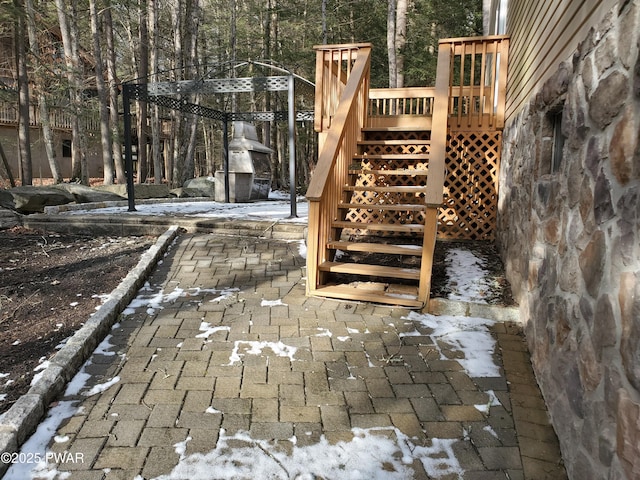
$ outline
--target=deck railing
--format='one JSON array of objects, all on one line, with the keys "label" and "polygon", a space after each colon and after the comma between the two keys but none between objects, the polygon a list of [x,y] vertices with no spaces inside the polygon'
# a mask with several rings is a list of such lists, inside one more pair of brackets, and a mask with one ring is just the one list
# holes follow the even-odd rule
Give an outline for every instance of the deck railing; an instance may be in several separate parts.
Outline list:
[{"label": "deck railing", "polygon": [[[449,67],[449,128],[455,130],[502,129],[504,125],[504,112],[509,39],[505,36],[489,36],[440,40],[440,47],[448,46],[451,52]],[[369,127],[410,127],[430,129],[435,91],[433,87],[410,87],[389,89],[371,89],[369,105]]]},{"label": "deck railing", "polygon": [[[58,130],[71,130],[73,115],[61,108],[54,108],[49,108],[49,114],[50,128]],[[16,105],[12,103],[0,103],[0,125],[18,126],[18,110]],[[39,127],[42,125],[40,111],[37,105],[33,104],[30,107],[30,113],[29,118],[31,127]],[[97,118],[85,117],[84,122],[85,131],[99,131],[99,123]]]},{"label": "deck railing", "polygon": [[357,143],[361,138],[361,130],[366,125],[369,90],[369,77],[371,50],[371,44],[355,44],[349,45],[316,47],[317,60],[316,77],[316,102],[315,127],[319,134],[319,152],[318,161],[306,195],[309,202],[309,228],[307,246],[309,259],[316,260],[308,262],[307,281],[308,290],[315,288],[320,274],[316,266],[327,260],[328,251],[325,246],[332,234],[331,222],[336,219],[342,186],[348,181],[348,168],[357,149]]}]

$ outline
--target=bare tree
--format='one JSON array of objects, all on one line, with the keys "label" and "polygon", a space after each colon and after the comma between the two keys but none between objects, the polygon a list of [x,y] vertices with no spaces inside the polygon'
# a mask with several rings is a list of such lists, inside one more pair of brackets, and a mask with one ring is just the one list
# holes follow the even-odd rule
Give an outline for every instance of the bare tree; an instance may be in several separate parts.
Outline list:
[{"label": "bare tree", "polygon": [[[156,0],[148,0],[147,6],[148,14],[149,45],[150,61],[150,78],[151,82],[158,82],[159,54],[159,29],[158,6]],[[151,150],[152,154],[154,170],[154,184],[161,184],[163,179],[163,165],[160,147],[160,127],[159,109],[158,105],[154,104],[151,107],[151,136],[152,146]]]},{"label": "bare tree", "polygon": [[404,48],[406,44],[407,26],[407,0],[397,0],[396,9],[395,43],[396,59],[396,87],[404,87]]},{"label": "bare tree", "polygon": [[26,46],[24,41],[25,35],[25,18],[23,6],[18,0],[14,0],[14,7],[16,7],[17,16],[14,33],[15,33],[15,46],[17,75],[19,98],[18,111],[19,115],[18,130],[18,139],[21,181],[23,185],[32,185],[32,163],[30,145],[30,112],[29,87],[27,69],[27,58]]},{"label": "bare tree", "polygon": [[[147,142],[148,136],[147,129],[148,105],[146,101],[137,101],[137,119],[138,147],[137,152],[138,164],[137,179],[138,183],[142,183],[146,182],[148,174],[148,159]],[[139,22],[138,35],[138,46],[137,77],[143,82],[148,82],[149,66],[149,48],[147,9],[146,0],[139,0],[138,7]]]},{"label": "bare tree", "polygon": [[122,137],[120,133],[120,119],[118,113],[118,79],[116,69],[116,54],[114,42],[113,23],[110,3],[104,10],[103,23],[107,46],[107,51],[106,55],[109,97],[109,122],[111,131],[113,160],[115,168],[117,182],[123,185],[126,181],[126,177],[123,160],[122,147]]},{"label": "bare tree", "polygon": [[[181,13],[183,4],[183,0],[176,0],[171,11],[171,18],[173,27],[174,39],[173,45],[174,49],[173,53],[174,59],[174,81],[183,80],[183,71],[184,63],[182,38],[183,40],[183,25]],[[180,182],[182,175],[182,163],[181,159],[184,158],[184,151],[182,151],[183,139],[183,120],[181,112],[172,111],[173,143],[171,186],[176,187],[182,186]]]},{"label": "bare tree", "polygon": [[36,69],[34,83],[37,94],[37,101],[40,114],[40,120],[45,150],[54,183],[61,183],[63,179],[56,157],[53,132],[50,126],[48,101],[45,92],[45,82],[41,73],[42,69],[35,65],[41,61],[41,54],[36,27],[35,12],[33,0],[25,0],[26,16],[26,22],[30,47]]},{"label": "bare tree", "polygon": [[55,0],[63,44],[67,77],[69,85],[69,91],[72,114],[72,181],[79,181],[85,185],[89,184],[86,154],[86,142],[84,136],[84,127],[80,119],[82,108],[82,82],[80,65],[78,53],[77,16],[75,1],[71,6],[71,16],[67,12],[67,6],[65,0]]},{"label": "bare tree", "polygon": [[93,45],[93,52],[95,65],[96,81],[100,118],[101,144],[104,176],[103,183],[107,185],[113,184],[114,171],[112,149],[111,132],[109,122],[109,114],[107,106],[108,100],[107,91],[104,76],[100,38],[100,34],[98,14],[96,4],[96,0],[89,0],[90,20]]},{"label": "bare tree", "polygon": [[389,88],[404,87],[404,57],[403,50],[406,44],[407,18],[407,0],[388,0],[387,21],[387,42],[388,58],[389,80]]}]

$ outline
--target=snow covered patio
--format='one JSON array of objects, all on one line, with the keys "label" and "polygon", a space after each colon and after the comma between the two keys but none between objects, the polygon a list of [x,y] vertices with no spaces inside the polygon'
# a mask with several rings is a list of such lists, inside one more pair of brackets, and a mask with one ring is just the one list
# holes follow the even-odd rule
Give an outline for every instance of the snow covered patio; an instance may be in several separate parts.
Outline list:
[{"label": "snow covered patio", "polygon": [[[4,478],[248,479],[259,478],[494,479],[564,478],[559,449],[530,365],[526,347],[518,324],[463,314],[467,308],[485,303],[488,287],[483,260],[469,252],[452,250],[444,262],[452,293],[438,317],[401,308],[305,297],[304,241],[188,232],[179,236],[147,282],[73,381],[21,452],[43,461],[15,465]],[[287,204],[278,200],[237,209],[238,218],[304,223],[305,219],[286,219]],[[228,217],[234,212],[207,206],[206,214]],[[138,215],[152,215],[141,206]]]}]

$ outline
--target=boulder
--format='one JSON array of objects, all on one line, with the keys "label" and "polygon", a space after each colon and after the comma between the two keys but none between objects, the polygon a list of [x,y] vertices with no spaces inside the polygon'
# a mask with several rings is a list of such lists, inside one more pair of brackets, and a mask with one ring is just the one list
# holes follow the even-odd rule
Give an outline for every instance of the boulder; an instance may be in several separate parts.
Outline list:
[{"label": "boulder", "polygon": [[112,192],[100,190],[82,185],[78,184],[58,184],[51,187],[66,191],[72,195],[76,203],[89,203],[96,202],[117,201],[121,201],[123,200],[121,196]]},{"label": "boulder", "polygon": [[211,175],[206,177],[199,177],[192,179],[186,181],[183,186],[183,189],[185,196],[192,197],[209,197],[213,198],[215,195],[215,179]]},{"label": "boulder", "polygon": [[62,205],[74,202],[75,200],[72,194],[62,189],[53,187],[31,186],[22,186],[6,190],[0,190],[0,206],[6,208],[22,213],[40,213],[44,211],[44,207]]},{"label": "boulder", "polygon": [[[155,185],[157,184],[134,184],[134,195],[135,199],[143,199],[166,198],[170,197],[169,187],[165,184]],[[113,193],[119,195],[121,200],[128,198],[127,185],[125,184],[115,184],[111,185],[98,185],[94,188],[101,191]]]},{"label": "boulder", "polygon": [[12,228],[21,224],[21,220],[20,215],[13,211],[5,208],[0,208],[0,230]]}]

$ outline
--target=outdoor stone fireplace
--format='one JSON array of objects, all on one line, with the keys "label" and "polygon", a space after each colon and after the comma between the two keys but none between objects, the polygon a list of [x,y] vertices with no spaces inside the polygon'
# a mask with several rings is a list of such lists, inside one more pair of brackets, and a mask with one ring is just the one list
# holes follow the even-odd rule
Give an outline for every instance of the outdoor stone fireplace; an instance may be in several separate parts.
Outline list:
[{"label": "outdoor stone fireplace", "polygon": [[[270,163],[269,156],[273,151],[259,142],[255,126],[244,122],[238,121],[233,123],[233,137],[228,147],[229,155],[229,201],[233,203],[251,202],[268,198],[270,187]],[[222,169],[215,172],[215,201],[224,202],[226,198],[225,181],[225,173]]]}]

